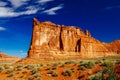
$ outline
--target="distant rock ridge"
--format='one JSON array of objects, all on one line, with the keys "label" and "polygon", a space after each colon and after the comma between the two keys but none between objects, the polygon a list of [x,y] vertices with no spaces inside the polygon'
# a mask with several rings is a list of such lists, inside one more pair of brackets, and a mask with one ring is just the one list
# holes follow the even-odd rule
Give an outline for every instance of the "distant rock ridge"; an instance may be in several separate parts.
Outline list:
[{"label": "distant rock ridge", "polygon": [[15,62],[19,60],[20,58],[16,56],[10,56],[2,52],[0,52],[0,62]]},{"label": "distant rock ridge", "polygon": [[120,54],[120,40],[117,40],[108,44],[106,43],[101,42],[98,40],[92,37],[89,31],[87,29],[86,32],[83,32],[82,29],[79,28],[74,26],[66,26],[62,25],[62,26],[54,24],[55,23],[49,22],[39,22],[35,17],[33,20],[33,30],[31,43],[27,58],[32,58],[45,60],[48,59],[64,59],[81,58],[95,58],[100,57],[113,56],[117,54]]}]

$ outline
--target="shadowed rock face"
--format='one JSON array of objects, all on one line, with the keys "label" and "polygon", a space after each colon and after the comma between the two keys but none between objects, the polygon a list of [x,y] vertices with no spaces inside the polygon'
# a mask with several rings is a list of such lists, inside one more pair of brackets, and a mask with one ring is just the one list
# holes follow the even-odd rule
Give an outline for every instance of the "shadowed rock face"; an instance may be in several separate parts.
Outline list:
[{"label": "shadowed rock face", "polygon": [[90,33],[87,29],[85,33],[81,30],[81,29],[74,26],[62,26],[54,24],[50,22],[40,22],[36,19],[34,17],[33,22],[33,30],[32,39],[29,51],[28,52],[28,56],[26,57],[30,58],[47,59],[63,59],[80,58],[94,58],[99,57],[110,56],[114,55],[119,54],[120,48],[120,41],[113,42],[109,44],[100,42],[100,41],[90,36],[92,35]]}]

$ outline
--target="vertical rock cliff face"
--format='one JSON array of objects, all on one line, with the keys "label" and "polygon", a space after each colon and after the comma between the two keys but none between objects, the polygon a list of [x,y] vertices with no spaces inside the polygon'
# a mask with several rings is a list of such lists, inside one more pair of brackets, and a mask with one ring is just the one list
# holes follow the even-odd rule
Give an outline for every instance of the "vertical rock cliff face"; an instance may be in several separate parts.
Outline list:
[{"label": "vertical rock cliff face", "polygon": [[[117,45],[113,43],[110,44],[102,43],[94,38],[93,38],[88,30],[84,33],[81,29],[74,26],[62,26],[54,24],[50,22],[40,22],[36,19],[34,17],[33,22],[34,20],[33,26],[33,30],[32,39],[29,51],[28,52],[28,56],[26,56],[30,58],[47,59],[64,59],[79,58],[83,57],[88,58],[101,57],[111,55],[116,55],[114,54],[119,53],[120,47],[120,43]],[[115,46],[117,48],[113,49],[111,45],[111,44]],[[117,49],[117,53],[116,51],[115,49]]]}]

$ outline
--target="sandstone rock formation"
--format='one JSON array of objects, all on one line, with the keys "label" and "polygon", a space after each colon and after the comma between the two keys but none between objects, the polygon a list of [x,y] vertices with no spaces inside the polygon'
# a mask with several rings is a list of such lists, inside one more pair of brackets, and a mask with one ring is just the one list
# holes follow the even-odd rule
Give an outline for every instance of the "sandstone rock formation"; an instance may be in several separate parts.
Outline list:
[{"label": "sandstone rock formation", "polygon": [[34,17],[33,22],[33,32],[32,39],[29,51],[28,52],[28,58],[43,59],[63,59],[80,58],[92,58],[110,56],[115,55],[120,53],[120,41],[116,41],[108,44],[107,43],[103,43],[96,39],[92,37],[89,31],[87,29],[86,32],[82,31],[81,29],[74,26],[62,26],[54,24],[50,22],[40,22],[36,19]]},{"label": "sandstone rock formation", "polygon": [[10,56],[1,52],[0,53],[0,63],[13,62],[15,62],[19,60],[20,58],[16,56]]}]

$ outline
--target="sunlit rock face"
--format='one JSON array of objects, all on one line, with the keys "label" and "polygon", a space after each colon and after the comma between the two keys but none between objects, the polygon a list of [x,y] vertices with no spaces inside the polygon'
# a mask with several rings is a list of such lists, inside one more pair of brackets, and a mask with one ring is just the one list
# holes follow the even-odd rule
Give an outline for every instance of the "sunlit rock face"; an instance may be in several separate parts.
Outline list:
[{"label": "sunlit rock face", "polygon": [[54,24],[50,22],[40,22],[36,19],[34,17],[33,22],[33,31],[31,43],[30,48],[28,52],[28,58],[49,59],[64,59],[81,58],[92,58],[101,57],[110,56],[114,55],[119,54],[120,48],[120,41],[110,43],[110,44],[100,42],[100,41],[90,36],[92,35],[90,33],[87,29],[84,33],[81,29],[74,26],[62,26]]}]

